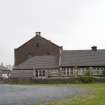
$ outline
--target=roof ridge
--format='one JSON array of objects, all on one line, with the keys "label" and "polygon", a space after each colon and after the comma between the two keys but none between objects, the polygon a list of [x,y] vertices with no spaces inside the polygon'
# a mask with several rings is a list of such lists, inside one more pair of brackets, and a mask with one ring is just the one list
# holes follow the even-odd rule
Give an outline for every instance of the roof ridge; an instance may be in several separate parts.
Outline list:
[{"label": "roof ridge", "polygon": [[[85,49],[81,50],[83,49],[79,50],[80,49],[76,50],[62,50],[65,51],[93,51],[90,49]],[[105,51],[105,49],[99,49],[96,51]]]}]

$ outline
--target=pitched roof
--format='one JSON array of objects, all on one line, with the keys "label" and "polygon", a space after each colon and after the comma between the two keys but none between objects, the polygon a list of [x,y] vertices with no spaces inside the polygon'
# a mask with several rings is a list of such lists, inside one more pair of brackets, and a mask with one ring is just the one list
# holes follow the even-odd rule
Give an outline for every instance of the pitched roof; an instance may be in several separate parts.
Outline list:
[{"label": "pitched roof", "polygon": [[[61,66],[105,66],[105,50],[99,50],[95,51],[89,50],[64,50],[61,57]],[[57,56],[45,55],[47,56],[35,56],[27,60],[21,64],[15,67],[14,69],[26,69],[41,68],[56,68],[60,67],[58,65],[58,60]]]},{"label": "pitched roof", "polygon": [[27,60],[21,64],[15,67],[14,69],[27,69],[40,68],[54,68],[58,67],[58,60],[56,56],[52,56],[48,55],[50,56],[35,56]]},{"label": "pitched roof", "polygon": [[64,50],[61,58],[62,62],[62,64],[60,65],[65,66],[105,66],[105,50],[99,50],[95,51],[89,50]]}]

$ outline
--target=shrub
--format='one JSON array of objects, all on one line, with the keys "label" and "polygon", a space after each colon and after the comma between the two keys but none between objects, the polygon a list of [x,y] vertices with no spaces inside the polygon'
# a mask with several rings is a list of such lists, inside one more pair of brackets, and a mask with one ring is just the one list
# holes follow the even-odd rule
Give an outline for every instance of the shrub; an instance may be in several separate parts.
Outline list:
[{"label": "shrub", "polygon": [[83,83],[89,83],[93,82],[94,78],[91,76],[91,72],[89,70],[84,74],[85,75],[80,77],[80,81]]},{"label": "shrub", "polygon": [[84,83],[89,83],[93,82],[94,78],[91,76],[81,76],[80,79],[81,82]]}]

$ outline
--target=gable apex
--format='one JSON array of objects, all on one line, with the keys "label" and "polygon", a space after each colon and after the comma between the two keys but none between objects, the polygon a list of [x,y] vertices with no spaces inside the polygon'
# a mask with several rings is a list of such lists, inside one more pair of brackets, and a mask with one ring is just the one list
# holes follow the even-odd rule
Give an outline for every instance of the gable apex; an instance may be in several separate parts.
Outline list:
[{"label": "gable apex", "polygon": [[37,32],[36,36],[33,37],[33,38],[26,42],[22,45],[16,49],[15,50],[15,65],[21,64],[21,63],[25,61],[31,57],[36,56],[51,55],[58,56],[59,54],[59,52],[60,46],[59,46],[52,42],[41,36],[40,37],[40,32]]},{"label": "gable apex", "polygon": [[36,37],[37,36],[40,36],[41,34],[41,32],[35,32]]},{"label": "gable apex", "polygon": [[14,49],[17,50],[22,47],[23,47],[27,44],[33,40],[37,39],[35,40],[37,40],[41,39],[47,41],[52,44],[56,46],[57,47],[61,47],[59,46],[51,41],[52,40],[49,40],[41,36],[41,32],[35,32],[35,35],[37,36],[35,36],[26,42],[21,45],[20,47]]}]

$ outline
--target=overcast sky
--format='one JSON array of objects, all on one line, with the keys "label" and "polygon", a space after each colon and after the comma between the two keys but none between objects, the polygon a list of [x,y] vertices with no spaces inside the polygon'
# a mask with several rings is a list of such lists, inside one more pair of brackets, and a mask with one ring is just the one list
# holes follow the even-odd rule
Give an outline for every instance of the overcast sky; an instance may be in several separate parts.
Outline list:
[{"label": "overcast sky", "polygon": [[104,49],[105,47],[105,0],[0,0],[0,62],[4,62],[4,64],[14,64],[14,48],[16,48],[23,44],[23,43],[27,41],[34,36],[36,31],[40,31],[42,32],[42,36],[52,41],[61,46],[65,49],[73,50],[74,49],[90,49],[92,45],[97,45],[99,49]]}]

